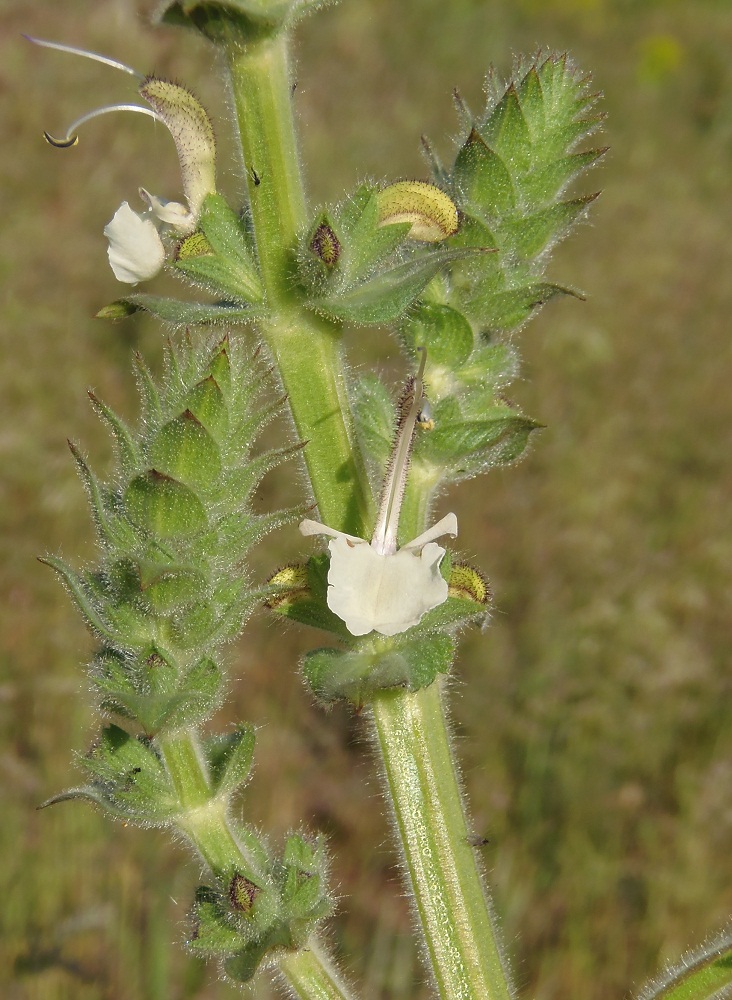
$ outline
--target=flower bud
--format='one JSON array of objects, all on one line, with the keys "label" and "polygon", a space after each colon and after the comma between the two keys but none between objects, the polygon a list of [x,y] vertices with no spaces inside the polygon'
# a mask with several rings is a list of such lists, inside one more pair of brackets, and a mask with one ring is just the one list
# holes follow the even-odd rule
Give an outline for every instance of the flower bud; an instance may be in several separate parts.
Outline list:
[{"label": "flower bud", "polygon": [[458,215],[456,206],[448,195],[432,184],[418,181],[403,181],[390,185],[378,193],[379,225],[388,225],[411,222],[411,228],[408,235],[412,239],[427,242],[439,242],[454,234],[458,228]]}]

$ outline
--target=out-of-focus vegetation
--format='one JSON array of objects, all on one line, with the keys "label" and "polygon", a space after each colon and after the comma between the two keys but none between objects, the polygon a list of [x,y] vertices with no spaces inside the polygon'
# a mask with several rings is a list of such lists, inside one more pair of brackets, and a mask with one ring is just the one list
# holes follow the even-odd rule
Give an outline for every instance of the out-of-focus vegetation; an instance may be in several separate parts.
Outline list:
[{"label": "out-of-focus vegetation", "polygon": [[[460,547],[490,574],[497,597],[492,628],[468,639],[454,689],[454,719],[471,802],[518,981],[528,997],[597,1000],[619,996],[723,922],[732,910],[732,753],[730,648],[732,429],[732,7],[722,0],[345,0],[302,26],[296,96],[310,187],[318,199],[335,198],[365,177],[426,177],[418,139],[426,131],[446,154],[456,125],[450,95],[454,85],[476,109],[487,64],[508,70],[511,54],[544,46],[569,50],[607,95],[609,156],[600,181],[605,190],[587,225],[562,248],[553,270],[589,292],[588,301],[552,303],[522,335],[526,379],[515,390],[525,408],[548,425],[522,464],[461,488],[449,500],[461,519]],[[64,438],[70,435],[103,462],[111,448],[86,403],[86,387],[131,415],[134,397],[129,355],[138,346],[154,364],[162,338],[151,321],[109,325],[90,317],[120,290],[107,266],[102,228],[124,197],[134,202],[139,184],[173,197],[179,186],[170,138],[145,119],[119,116],[88,125],[75,150],[53,151],[40,138],[96,104],[130,96],[129,81],[111,70],[29,47],[20,31],[82,45],[187,82],[218,116],[224,111],[213,53],[182,33],[146,29],[144,0],[79,0],[66,4],[5,0],[0,9],[2,362],[2,652],[0,764],[2,771],[0,982],[7,1000],[161,1000],[233,997],[235,991],[179,950],[180,925],[197,873],[161,833],[115,827],[79,804],[35,812],[38,802],[77,780],[70,757],[93,739],[83,669],[91,644],[62,589],[34,557],[50,549],[78,562],[94,558],[89,519]],[[234,680],[224,721],[245,718],[259,724],[256,775],[243,803],[251,818],[276,835],[303,822],[329,833],[343,901],[332,937],[371,998],[426,998],[362,722],[313,706],[294,669],[313,637],[259,620],[231,654]],[[382,338],[357,332],[355,360],[373,359],[396,376],[396,350]],[[260,573],[302,549],[292,532],[279,532],[276,556],[261,554]],[[236,157],[219,118],[224,182],[235,197]],[[262,503],[299,486],[292,470],[267,484]],[[257,998],[274,995],[263,980]]]}]

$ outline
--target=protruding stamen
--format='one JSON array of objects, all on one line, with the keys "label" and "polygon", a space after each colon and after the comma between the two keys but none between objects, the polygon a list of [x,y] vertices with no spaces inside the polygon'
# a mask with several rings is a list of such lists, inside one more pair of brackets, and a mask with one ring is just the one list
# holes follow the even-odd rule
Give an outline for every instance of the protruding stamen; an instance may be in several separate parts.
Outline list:
[{"label": "protruding stamen", "polygon": [[132,68],[118,61],[100,54],[61,43],[49,41],[24,34],[21,36],[35,45],[52,49],[87,58],[109,66],[127,73],[141,81],[145,80],[145,76]]},{"label": "protruding stamen", "polygon": [[160,115],[152,109],[132,104],[122,104],[102,107],[94,110],[73,121],[67,130],[64,138],[56,138],[44,130],[44,137],[48,143],[57,148],[68,148],[74,146],[79,141],[75,131],[87,121],[108,113],[119,111],[127,111],[140,113],[159,121],[163,121]]},{"label": "protruding stamen", "polygon": [[426,349],[418,348],[422,353],[420,365],[416,376],[412,379],[408,397],[409,403],[401,419],[390,461],[380,503],[380,508],[371,544],[380,554],[393,554],[397,548],[397,536],[399,519],[417,418],[421,409],[424,388],[423,379],[426,362]]}]

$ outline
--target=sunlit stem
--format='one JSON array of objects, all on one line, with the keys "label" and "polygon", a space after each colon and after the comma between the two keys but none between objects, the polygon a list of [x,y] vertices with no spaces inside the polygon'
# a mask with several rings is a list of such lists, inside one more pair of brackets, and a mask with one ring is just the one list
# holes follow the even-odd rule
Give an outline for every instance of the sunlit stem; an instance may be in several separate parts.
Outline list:
[{"label": "sunlit stem", "polygon": [[133,104],[122,104],[101,107],[85,114],[73,122],[68,128],[64,138],[57,138],[44,130],[44,137],[49,144],[58,148],[67,148],[73,146],[78,142],[77,129],[91,119],[113,112],[122,111],[137,112],[152,118],[164,124],[163,118],[154,110]]},{"label": "sunlit stem", "polygon": [[23,34],[22,37],[34,44],[43,47],[68,53],[74,55],[84,57],[130,74],[142,82],[146,77],[134,69],[118,61],[100,54],[61,43],[51,41]]},{"label": "sunlit stem", "polygon": [[393,554],[397,548],[397,537],[402,497],[404,493],[416,424],[421,408],[424,389],[423,379],[426,361],[426,351],[421,347],[422,357],[418,371],[413,381],[410,404],[406,413],[399,426],[391,457],[380,503],[380,507],[371,544],[374,549],[383,555]]}]

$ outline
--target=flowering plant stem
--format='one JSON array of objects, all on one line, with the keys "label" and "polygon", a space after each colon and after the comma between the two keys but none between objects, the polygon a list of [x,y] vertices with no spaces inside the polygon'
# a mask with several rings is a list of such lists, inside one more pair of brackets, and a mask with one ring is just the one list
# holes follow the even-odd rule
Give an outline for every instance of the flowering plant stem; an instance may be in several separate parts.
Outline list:
[{"label": "flowering plant stem", "polygon": [[[242,868],[252,874],[261,874],[256,860],[233,830],[225,801],[212,796],[209,779],[195,733],[189,731],[157,739],[181,807],[176,825],[197,850],[216,876]],[[310,939],[307,948],[282,952],[278,964],[281,975],[295,994],[303,1000],[347,1000],[352,995],[339,978],[326,953],[315,939]]]},{"label": "flowering plant stem", "polygon": [[506,972],[466,821],[444,712],[443,695],[439,681],[416,692],[397,690],[380,692],[373,699],[372,708],[377,744],[382,756],[387,787],[430,958],[441,998],[485,998],[489,1000],[507,1000],[511,996]]},{"label": "flowering plant stem", "polygon": [[284,32],[254,40],[241,48],[236,38],[226,50],[245,166],[258,255],[268,302],[276,316],[259,327],[273,354],[288,396],[298,435],[309,443],[304,456],[323,519],[359,535],[373,521],[373,501],[346,396],[338,325],[303,311],[292,294],[293,277],[290,250],[306,222],[305,199],[294,127],[288,53],[288,35]]},{"label": "flowering plant stem", "polygon": [[[367,538],[373,526],[374,507],[349,408],[339,342],[340,328],[297,307],[291,295],[291,265],[287,252],[307,219],[294,130],[286,33],[226,47],[231,85],[237,114],[261,270],[270,304],[278,315],[260,328],[279,367],[297,430],[306,442],[305,457],[315,498],[324,522]],[[482,1000],[507,1000],[510,993],[486,898],[467,831],[439,687],[435,684],[416,693],[395,689],[375,696],[373,716],[390,795],[435,979],[442,997]],[[310,975],[308,996],[333,997],[332,981],[319,969],[315,950],[308,955],[288,955],[281,967],[298,989],[301,975]]]}]

